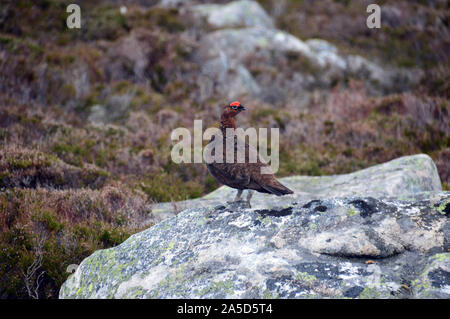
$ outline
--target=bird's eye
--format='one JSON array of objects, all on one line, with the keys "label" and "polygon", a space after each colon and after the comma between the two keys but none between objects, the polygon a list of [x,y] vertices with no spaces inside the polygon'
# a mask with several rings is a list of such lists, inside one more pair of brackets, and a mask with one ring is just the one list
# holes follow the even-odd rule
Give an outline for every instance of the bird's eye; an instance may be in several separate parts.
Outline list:
[{"label": "bird's eye", "polygon": [[235,111],[238,107],[236,105],[233,105],[232,107]]}]

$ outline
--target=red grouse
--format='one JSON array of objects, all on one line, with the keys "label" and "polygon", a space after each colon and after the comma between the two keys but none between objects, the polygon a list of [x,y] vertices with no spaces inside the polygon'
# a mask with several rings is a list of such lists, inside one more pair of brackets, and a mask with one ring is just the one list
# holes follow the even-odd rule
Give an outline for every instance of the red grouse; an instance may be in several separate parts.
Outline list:
[{"label": "red grouse", "polygon": [[[210,154],[210,158],[205,157],[207,163],[207,167],[212,176],[219,182],[233,188],[238,190],[235,200],[235,202],[240,201],[243,190],[248,189],[247,201],[250,205],[250,200],[254,190],[259,192],[273,194],[279,196],[293,193],[294,192],[278,182],[273,173],[271,173],[270,168],[260,157],[256,149],[243,141],[238,139],[234,131],[236,128],[234,119],[237,114],[247,109],[237,101],[223,107],[220,124],[220,132],[213,136],[205,150],[205,154]],[[230,154],[227,159],[227,138],[230,145],[234,145],[234,158]],[[245,160],[238,160],[239,148],[245,153]],[[215,154],[216,149],[223,150],[223,154]],[[221,148],[217,148],[217,143],[221,143]],[[265,170],[264,175],[261,171],[262,167]],[[222,155],[219,160],[217,155]],[[232,157],[231,161],[229,157]]]}]

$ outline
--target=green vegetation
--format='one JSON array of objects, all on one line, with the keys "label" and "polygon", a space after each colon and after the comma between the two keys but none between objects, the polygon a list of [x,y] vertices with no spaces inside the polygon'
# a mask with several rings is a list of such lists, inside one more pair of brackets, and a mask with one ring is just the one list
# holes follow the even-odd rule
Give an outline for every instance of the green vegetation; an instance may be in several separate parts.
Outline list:
[{"label": "green vegetation", "polygon": [[[26,298],[30,296],[25,288],[24,275],[29,273],[31,265],[35,262],[39,264],[38,272],[29,278],[28,285],[34,290],[39,285],[37,297],[57,298],[59,288],[69,274],[65,271],[69,264],[78,264],[86,257],[96,250],[113,246],[122,242],[135,232],[141,230],[140,225],[149,212],[145,206],[145,199],[137,194],[133,194],[119,185],[105,187],[102,191],[84,191],[70,190],[57,192],[44,190],[10,188],[0,194],[0,257],[2,261],[0,268],[2,294],[12,298]],[[128,210],[135,210],[135,214],[130,215]],[[38,279],[40,272],[43,276]]]}]

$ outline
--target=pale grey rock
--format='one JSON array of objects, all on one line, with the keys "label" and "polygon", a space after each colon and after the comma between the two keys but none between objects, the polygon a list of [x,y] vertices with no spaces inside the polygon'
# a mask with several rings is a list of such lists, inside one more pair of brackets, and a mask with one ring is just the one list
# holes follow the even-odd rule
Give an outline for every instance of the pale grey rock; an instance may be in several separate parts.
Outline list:
[{"label": "pale grey rock", "polygon": [[347,62],[348,72],[355,75],[359,75],[362,79],[364,77],[369,80],[375,82],[381,85],[387,81],[391,82],[391,75],[389,71],[386,71],[378,65],[360,56],[356,55],[349,55],[347,58]]},{"label": "pale grey rock", "polygon": [[[227,62],[222,64],[224,67],[237,65],[242,63],[244,59],[258,51],[263,55],[269,57],[270,51],[277,51],[286,53],[291,52],[299,53],[313,60],[317,60],[312,50],[301,40],[285,32],[273,29],[251,28],[244,28],[242,29],[228,29],[220,30],[207,34],[201,41],[199,45],[200,48],[197,54],[198,58],[202,61],[206,61],[219,58]],[[212,71],[217,74],[217,69]],[[208,69],[204,70],[208,73]]]},{"label": "pale grey rock", "polygon": [[113,95],[109,97],[104,105],[100,104],[97,104],[90,107],[90,113],[88,117],[88,120],[93,123],[103,124],[107,124],[112,122],[119,121],[124,119],[128,116],[129,110],[129,106],[134,96],[134,91],[126,94],[120,95]]},{"label": "pale grey rock", "polygon": [[[315,39],[303,41],[285,32],[275,29],[254,27],[235,29],[223,29],[208,33],[201,38],[198,49],[195,54],[195,59],[200,67],[202,75],[210,80],[217,93],[235,99],[242,95],[246,95],[267,100],[266,92],[278,92],[274,99],[279,101],[284,98],[294,99],[306,94],[313,88],[328,89],[334,82],[344,80],[350,77],[363,80],[370,92],[389,91],[401,91],[419,81],[422,75],[420,71],[404,69],[385,67],[358,55],[343,56],[335,46],[325,40]],[[277,74],[275,81],[266,81],[254,77],[248,70],[249,65],[264,72],[269,69],[276,70]],[[303,65],[290,68],[290,57],[297,56],[304,60]],[[289,66],[280,70],[279,65]],[[239,86],[239,90],[234,89]]]},{"label": "pale grey rock", "polygon": [[134,29],[127,35],[117,40],[107,51],[107,58],[103,60],[106,75],[109,79],[118,81],[125,79],[130,79],[142,81],[145,77],[145,71],[148,66],[148,57],[152,51],[151,44],[149,40],[149,34],[147,30],[141,29]]},{"label": "pale grey rock", "polygon": [[[287,33],[273,29],[255,28],[231,29],[225,29],[209,33],[202,38],[199,44],[199,48],[195,54],[195,58],[201,68],[201,74],[212,82],[216,91],[224,96],[234,99],[243,95],[258,96],[264,88],[256,81],[246,67],[248,61],[258,57],[267,64],[273,56],[274,52],[284,55],[279,57],[286,59],[285,54],[290,53],[300,54],[310,60],[314,63],[319,65],[320,61],[315,56],[311,49],[302,41]],[[295,91],[299,91],[299,87],[296,87]]]},{"label": "pale grey rock", "polygon": [[226,92],[226,96],[228,100],[232,100],[239,96],[241,98],[247,95],[257,96],[261,91],[261,89],[248,70],[242,65],[238,65],[236,68],[232,69],[227,73],[227,77],[226,86],[222,83],[217,86],[219,91]]},{"label": "pale grey rock", "polygon": [[305,44],[309,46],[310,49],[315,53],[320,65],[324,67],[328,66],[332,68],[336,68],[337,70],[342,71],[346,69],[347,63],[345,59],[339,55],[338,50],[335,46],[328,42],[324,40],[320,39],[310,39],[305,41]]},{"label": "pale grey rock", "polygon": [[88,118],[89,121],[93,123],[106,123],[107,121],[107,111],[104,105],[97,104],[90,106],[90,114]]},{"label": "pale grey rock", "polygon": [[[419,196],[417,200],[375,199],[370,197],[342,198],[292,203],[283,207],[262,210],[258,209],[219,207],[212,209],[193,208],[133,236],[117,247],[98,251],[83,261],[76,271],[61,288],[60,298],[326,298],[410,298],[426,296],[449,298],[448,283],[450,260],[442,230],[448,222],[448,213],[442,214],[439,207],[450,210],[450,193],[441,192],[426,195],[426,200]],[[437,257],[440,265],[434,264]]]},{"label": "pale grey rock", "polygon": [[[381,298],[449,298],[450,245],[449,236],[450,192],[442,192],[433,162],[425,154],[403,158],[351,174],[331,177],[326,182],[306,183],[301,177],[282,180],[291,187],[310,184],[310,194],[299,193],[281,198],[271,197],[272,201],[258,199],[254,208],[224,203],[227,195],[220,197],[222,204],[212,207],[196,205],[144,231],[134,235],[117,247],[98,251],[86,258],[60,289],[60,298]],[[224,188],[208,197],[217,199]],[[380,181],[383,188],[370,192]],[[328,196],[324,186],[329,185]]]},{"label": "pale grey rock", "polygon": [[418,298],[441,298],[450,299],[450,253],[439,253],[428,257],[427,264],[418,278],[412,282],[412,286],[417,295]]},{"label": "pale grey rock", "polygon": [[225,4],[205,4],[193,6],[189,9],[198,19],[205,19],[207,23],[210,27],[218,29],[225,28],[257,27],[264,28],[273,28],[274,24],[271,18],[259,4],[256,1],[243,0],[239,1],[235,1]]},{"label": "pale grey rock", "polygon": [[[224,4],[195,4],[187,2],[184,6],[202,35],[195,53],[194,58],[201,70],[199,84],[202,89],[199,98],[203,101],[217,93],[229,99],[237,99],[243,96],[249,96],[269,102],[279,102],[285,100],[300,100],[309,95],[313,89],[326,90],[338,82],[353,78],[363,81],[369,94],[375,94],[402,91],[418,83],[423,74],[417,70],[402,69],[382,65],[358,55],[344,55],[331,43],[321,39],[311,39],[303,41],[288,33],[275,28],[272,20],[257,2],[244,0],[231,2]],[[206,20],[207,27],[214,32],[206,32],[204,25]]]},{"label": "pale grey rock", "polygon": [[195,2],[195,0],[161,0],[159,4],[157,5],[163,8],[169,9],[176,8],[193,5]]}]

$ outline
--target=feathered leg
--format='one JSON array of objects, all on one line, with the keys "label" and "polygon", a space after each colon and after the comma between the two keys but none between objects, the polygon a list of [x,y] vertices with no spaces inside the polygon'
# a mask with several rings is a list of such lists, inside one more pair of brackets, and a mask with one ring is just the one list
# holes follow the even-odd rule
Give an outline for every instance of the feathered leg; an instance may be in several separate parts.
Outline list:
[{"label": "feathered leg", "polygon": [[242,188],[241,190],[240,188],[237,192],[236,196],[234,200],[234,202],[240,201],[241,200],[241,196],[243,192]]},{"label": "feathered leg", "polygon": [[243,192],[244,191],[239,189],[237,192],[235,197],[233,201],[229,201],[226,203],[231,204],[239,204],[242,200],[241,201],[241,196]]},{"label": "feathered leg", "polygon": [[246,201],[249,208],[251,208],[251,206],[250,201],[253,195],[254,191],[249,189],[248,191],[247,189],[247,194]]},{"label": "feathered leg", "polygon": [[252,190],[248,190],[247,197],[247,202],[250,206],[250,201],[253,195],[254,191]]}]

